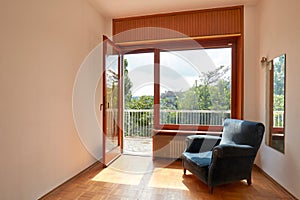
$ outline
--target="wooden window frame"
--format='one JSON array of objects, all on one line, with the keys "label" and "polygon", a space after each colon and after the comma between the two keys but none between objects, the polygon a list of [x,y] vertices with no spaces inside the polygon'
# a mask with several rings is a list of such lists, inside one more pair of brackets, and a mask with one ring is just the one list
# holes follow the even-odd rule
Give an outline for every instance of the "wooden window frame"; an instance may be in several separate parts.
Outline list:
[{"label": "wooden window frame", "polygon": [[[123,52],[128,52],[124,54],[154,52],[154,120],[153,118],[154,126],[154,135],[157,133],[163,134],[164,130],[168,130],[167,136],[168,135],[178,134],[178,130],[191,131],[217,132],[221,132],[223,128],[222,126],[216,126],[210,125],[206,126],[188,125],[160,124],[160,50],[191,50],[190,43],[184,40],[174,40],[170,41],[158,41],[154,44],[141,43],[137,44],[121,46],[123,48]],[[242,119],[243,117],[243,79],[244,81],[243,72],[243,42],[241,34],[236,36],[207,38],[199,39],[195,39],[194,41],[198,42],[201,47],[206,48],[213,48],[232,47],[232,64],[231,68],[232,72],[231,77],[231,118]],[[175,130],[170,132],[169,130]]]},{"label": "wooden window frame", "polygon": [[[237,113],[239,109],[235,107],[241,99],[237,94],[237,80],[238,80],[237,76],[238,72],[237,61],[238,61],[237,56],[237,38],[218,38],[220,39],[200,40],[196,40],[204,49],[217,48],[221,48],[230,47],[232,50],[232,64],[231,68],[232,72],[231,76],[232,78],[231,83],[232,81],[231,90],[231,118],[238,118],[242,113]],[[155,106],[154,111],[154,128],[156,131],[163,130],[176,130],[199,131],[211,131],[215,132],[222,131],[223,127],[222,126],[202,125],[191,125],[179,124],[181,125],[173,124],[160,124],[160,71],[159,73],[160,67],[160,60],[158,55],[154,55],[155,59],[155,64],[154,77],[155,83],[154,93],[155,91],[154,98],[154,102]],[[173,50],[190,50],[189,46],[184,46],[184,44],[180,49],[176,48]],[[154,51],[158,54],[161,50],[157,49]],[[172,50],[171,48],[167,50]]]}]

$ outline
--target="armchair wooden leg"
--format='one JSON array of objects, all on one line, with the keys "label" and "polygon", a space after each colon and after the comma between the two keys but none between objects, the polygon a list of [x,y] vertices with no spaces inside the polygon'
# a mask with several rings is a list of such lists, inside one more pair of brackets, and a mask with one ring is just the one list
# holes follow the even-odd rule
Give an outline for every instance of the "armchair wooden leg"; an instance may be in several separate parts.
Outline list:
[{"label": "armchair wooden leg", "polygon": [[183,169],[184,175],[186,175],[186,169]]},{"label": "armchair wooden leg", "polygon": [[252,183],[251,178],[247,179],[247,184],[250,186]]},{"label": "armchair wooden leg", "polygon": [[213,194],[213,187],[209,187],[209,193],[212,194]]}]

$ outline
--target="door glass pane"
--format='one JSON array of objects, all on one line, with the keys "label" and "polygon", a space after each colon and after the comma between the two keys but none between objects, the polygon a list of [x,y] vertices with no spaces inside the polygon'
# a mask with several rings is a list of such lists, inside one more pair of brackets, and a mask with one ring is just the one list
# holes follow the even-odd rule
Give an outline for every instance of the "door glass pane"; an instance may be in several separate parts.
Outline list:
[{"label": "door glass pane", "polygon": [[119,86],[120,74],[120,54],[108,41],[107,43],[105,59],[105,95],[104,93],[105,99],[105,107],[104,124],[105,122],[104,130],[105,134],[104,135],[104,148],[103,153],[104,163],[107,167],[113,160],[119,156],[121,152],[120,143],[120,101],[119,103],[120,97],[120,90]]},{"label": "door glass pane", "polygon": [[[106,139],[106,151],[109,151],[115,147],[118,146],[118,55],[108,54],[106,60],[107,58],[106,79],[106,89],[107,93],[106,96],[106,100],[107,104],[106,105],[107,127],[106,134],[107,132]],[[108,52],[111,53],[113,52]]]},{"label": "door glass pane", "polygon": [[212,49],[206,49],[188,50],[161,52],[160,57],[160,124],[176,124],[199,125],[222,125],[225,118],[230,117],[231,109],[231,69],[232,63],[231,58],[231,48],[216,48]]}]

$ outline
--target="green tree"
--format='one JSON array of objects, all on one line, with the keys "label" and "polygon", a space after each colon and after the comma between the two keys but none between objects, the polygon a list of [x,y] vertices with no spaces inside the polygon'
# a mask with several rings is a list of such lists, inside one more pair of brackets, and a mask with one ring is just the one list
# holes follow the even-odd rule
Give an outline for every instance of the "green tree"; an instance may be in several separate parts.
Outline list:
[{"label": "green tree", "polygon": [[274,97],[274,101],[273,110],[276,111],[283,111],[284,109],[284,95],[276,95],[275,93]]},{"label": "green tree", "polygon": [[220,79],[217,84],[218,85],[212,86],[210,88],[210,96],[211,104],[209,109],[212,110],[229,110],[230,108],[230,100],[231,98],[230,93],[231,95],[230,88],[230,82],[226,80]]},{"label": "green tree", "polygon": [[281,56],[273,60],[274,70],[274,97],[273,95],[274,101],[273,106],[274,111],[283,111],[284,109],[284,91],[285,85],[284,87],[285,81],[285,55],[281,55]]},{"label": "green tree", "polygon": [[153,109],[154,99],[153,101],[153,96],[144,95],[146,96],[142,96],[132,99],[128,104],[128,108],[133,109]]},{"label": "green tree", "polygon": [[284,95],[284,91],[285,69],[285,55],[281,55],[279,58],[273,61],[274,65],[274,94],[279,95]]},{"label": "green tree", "polygon": [[204,85],[212,85],[216,83],[221,79],[226,79],[226,74],[229,70],[230,69],[229,67],[221,66],[214,70],[206,72],[205,73],[204,71],[202,76],[200,76],[200,83],[202,83]]},{"label": "green tree", "polygon": [[106,72],[107,79],[106,92],[106,99],[107,103],[109,103],[111,108],[117,108],[118,106],[118,75],[114,70],[110,69],[109,68]]},{"label": "green tree", "polygon": [[200,109],[199,106],[199,98],[198,100],[199,94],[199,89],[198,87],[194,85],[194,86],[190,88],[186,91],[182,93],[183,94],[179,96],[178,101],[178,109],[181,110],[196,110]]},{"label": "green tree", "polygon": [[125,104],[125,108],[129,108],[129,105],[132,99],[132,93],[131,89],[133,85],[133,84],[129,77],[128,72],[128,63],[127,59],[124,59],[124,96]]},{"label": "green tree", "polygon": [[197,110],[225,110],[230,109],[230,82],[226,76],[226,75],[230,68],[228,67],[221,66],[214,70],[203,73],[199,78],[199,85],[197,80],[195,84],[185,92],[184,92],[182,96],[178,98],[178,109]]},{"label": "green tree", "polygon": [[161,109],[176,110],[178,109],[178,95],[182,92],[167,91],[166,92],[160,95],[160,107]]}]

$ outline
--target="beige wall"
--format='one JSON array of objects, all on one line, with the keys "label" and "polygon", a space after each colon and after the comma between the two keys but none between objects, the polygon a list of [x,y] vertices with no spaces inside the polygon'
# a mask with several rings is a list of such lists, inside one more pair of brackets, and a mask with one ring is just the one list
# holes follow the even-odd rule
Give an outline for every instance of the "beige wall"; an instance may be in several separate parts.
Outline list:
[{"label": "beige wall", "polygon": [[84,0],[47,0],[43,1],[33,0],[24,1],[20,0],[5,0],[0,2],[0,53],[1,57],[0,62],[1,71],[0,76],[0,90],[1,94],[0,115],[0,131],[1,137],[0,141],[1,163],[0,175],[1,179],[0,188],[0,199],[36,199],[49,191],[92,164],[95,160],[86,150],[81,143],[74,125],[72,110],[72,92],[76,74],[83,60],[90,50],[101,41],[105,23],[103,18]]},{"label": "beige wall", "polygon": [[244,9],[244,119],[250,120],[259,121],[259,109],[253,109],[258,108],[259,104],[259,96],[257,92],[261,85],[260,80],[259,72],[260,68],[258,54],[258,47],[259,43],[258,39],[257,20],[257,10],[256,6],[245,6]]},{"label": "beige wall", "polygon": [[[73,118],[72,107],[72,95],[75,79],[80,66],[87,55],[102,39],[102,34],[111,35],[111,28],[110,19],[104,19],[84,0],[51,0],[45,1],[31,0],[25,1],[17,0],[5,1],[0,2],[0,23],[1,31],[0,44],[1,65],[0,82],[1,101],[0,108],[0,136],[1,168],[0,199],[36,199],[92,164],[95,160],[82,144],[76,130]],[[298,9],[300,5],[298,0],[260,0],[258,6],[245,6],[245,103],[244,114],[245,119],[265,121],[265,69],[261,68],[259,61],[261,56],[274,57],[282,53],[287,53],[287,77],[286,154],[281,154],[263,144],[256,163],[266,172],[293,194],[299,198],[300,192],[298,181],[300,177],[300,161],[297,156],[300,149],[297,125],[300,111],[298,86],[300,70],[297,64],[297,55],[300,50],[298,46],[300,31],[299,23],[295,23],[300,16]],[[96,111],[101,100],[99,86],[94,99],[88,99],[87,103],[94,100]],[[95,111],[99,121],[101,112]],[[85,87],[78,89],[83,93]],[[95,87],[94,82],[90,85]]]},{"label": "beige wall", "polygon": [[[300,186],[299,182],[300,178],[300,161],[299,157],[300,147],[299,143],[300,139],[299,129],[298,125],[300,120],[300,110],[299,101],[300,97],[299,88],[300,83],[299,80],[300,69],[299,65],[300,39],[300,24],[299,22],[300,14],[299,10],[300,6],[300,0],[289,0],[285,1],[279,0],[260,0],[258,6],[259,22],[257,27],[259,30],[259,48],[258,52],[260,57],[265,56],[269,57],[271,59],[283,53],[286,53],[287,64],[286,69],[286,120],[285,155],[263,144],[261,149],[260,158],[257,163],[262,169],[295,196],[300,199]],[[261,78],[261,85],[257,87],[259,98],[258,108],[260,119],[265,119],[265,85],[266,69],[260,68],[258,73]]]},{"label": "beige wall", "polygon": [[300,18],[300,1],[296,0],[280,1],[282,0],[260,0],[256,6],[245,6],[245,38],[244,43],[245,47],[244,70],[244,119],[260,121],[265,123],[266,109],[265,99],[266,97],[266,69],[260,65],[260,60],[262,56],[266,56],[273,58],[283,53],[287,53],[287,78],[286,101],[286,143],[285,155],[265,145],[264,140],[256,160],[256,164],[264,170],[269,175],[296,197],[300,199],[300,186],[299,182],[300,176],[300,161],[299,157],[300,147],[299,143],[300,139],[300,134],[298,134],[298,124],[300,120],[300,110],[299,101],[300,97],[299,88],[299,78],[300,70],[298,62],[300,49],[299,45],[300,43],[300,23],[296,20]]}]

